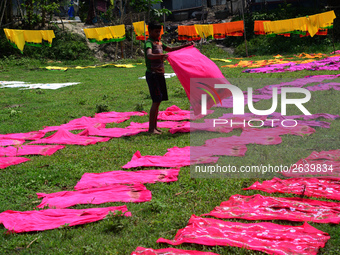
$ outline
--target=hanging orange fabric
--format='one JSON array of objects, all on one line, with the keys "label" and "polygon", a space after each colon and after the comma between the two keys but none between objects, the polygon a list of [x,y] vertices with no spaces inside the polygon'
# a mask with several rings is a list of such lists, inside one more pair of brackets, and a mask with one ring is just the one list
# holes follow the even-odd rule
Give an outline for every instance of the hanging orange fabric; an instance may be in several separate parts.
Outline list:
[{"label": "hanging orange fabric", "polygon": [[191,41],[196,40],[200,40],[201,38],[196,31],[195,26],[193,25],[191,26],[178,26],[178,39],[181,40],[186,40]]},{"label": "hanging orange fabric", "polygon": [[263,22],[268,22],[268,20],[255,20],[254,23],[254,33],[257,35],[264,35],[266,34],[264,30],[264,27]]},{"label": "hanging orange fabric", "polygon": [[217,24],[213,24],[214,36],[215,39],[223,39],[227,36],[226,35],[225,23],[219,23]]},{"label": "hanging orange fabric", "polygon": [[227,36],[243,36],[244,30],[244,25],[243,21],[237,21],[233,22],[225,23],[226,33]]}]

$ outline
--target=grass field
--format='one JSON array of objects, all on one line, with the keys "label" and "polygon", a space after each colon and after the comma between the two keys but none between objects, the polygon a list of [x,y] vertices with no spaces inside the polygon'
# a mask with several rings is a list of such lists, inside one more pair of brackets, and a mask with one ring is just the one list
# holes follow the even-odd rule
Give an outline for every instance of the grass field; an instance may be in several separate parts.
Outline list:
[{"label": "grass field", "polygon": [[[165,248],[171,246],[155,242],[160,237],[172,239],[178,230],[185,227],[192,214],[199,215],[207,213],[234,194],[252,195],[258,193],[267,195],[263,192],[241,190],[251,185],[256,179],[194,179],[190,177],[190,167],[182,167],[179,176],[179,181],[172,183],[145,184],[147,188],[152,191],[152,201],[138,204],[126,203],[133,217],[110,217],[102,221],[76,227],[67,227],[48,231],[17,234],[6,234],[6,229],[0,225],[0,254],[129,254],[138,246],[157,248]],[[44,65],[37,62],[7,60],[0,64],[0,80],[12,80],[38,83],[81,82],[81,84],[55,90],[39,90],[0,89],[0,133],[28,132],[41,129],[45,126],[59,125],[83,116],[93,116],[98,108],[105,108],[109,111],[127,111],[142,110],[149,111],[151,101],[145,80],[137,79],[145,74],[145,65],[139,65],[135,68],[127,69],[111,67],[79,70],[71,69],[65,72],[48,70],[38,67]],[[165,131],[160,136],[143,133],[130,137],[112,139],[108,142],[87,146],[75,146],[70,145],[51,156],[27,156],[31,161],[4,169],[0,171],[0,212],[7,210],[31,210],[40,203],[35,193],[49,193],[72,189],[85,172],[97,173],[121,169],[138,149],[142,155],[163,155],[167,149],[175,146],[182,147],[190,145],[190,133],[171,134]],[[340,145],[339,133],[340,120],[333,120],[330,129],[316,128],[316,133],[308,137],[283,136],[281,144],[272,146],[248,145],[246,156],[238,158],[225,157],[224,160],[236,165],[283,164],[291,164],[308,155],[314,150],[324,150],[339,149]],[[312,113],[339,114],[340,104],[338,90],[312,92],[312,100],[305,105]],[[308,75],[337,74],[339,71],[304,71],[292,73],[266,74],[252,74],[242,73],[242,68],[220,68],[227,78],[257,79],[292,79],[301,78]],[[170,101],[161,103],[161,111],[174,104],[188,111],[189,102],[181,85],[176,77],[167,80]],[[314,227],[330,234],[331,238],[324,248],[320,250],[320,254],[340,254],[340,230],[339,225],[309,223]],[[221,254],[261,254],[263,253],[234,247],[208,246],[184,244],[175,248],[217,252]],[[148,116],[142,117],[132,117],[129,121],[118,124],[108,124],[107,127],[126,127],[131,122],[148,122]],[[203,52],[212,57],[227,57],[224,52],[203,48]],[[99,205],[79,205],[72,208],[89,208],[121,205],[125,203],[108,203]],[[284,221],[271,221],[279,224],[299,226],[303,224]],[[231,109],[216,109],[214,116],[220,116]],[[301,114],[297,109],[289,108],[287,114]],[[268,106],[269,102],[261,102],[257,104],[264,109]],[[259,88],[264,85],[255,81],[252,88]],[[165,72],[173,72],[167,63]],[[236,135],[239,131],[235,131],[224,136]],[[270,58],[271,55],[252,59]],[[226,64],[222,62],[215,62],[220,66]],[[281,194],[275,194],[276,196],[293,196]],[[249,222],[244,220],[234,220],[241,222]],[[75,64],[88,64],[80,62]]]}]

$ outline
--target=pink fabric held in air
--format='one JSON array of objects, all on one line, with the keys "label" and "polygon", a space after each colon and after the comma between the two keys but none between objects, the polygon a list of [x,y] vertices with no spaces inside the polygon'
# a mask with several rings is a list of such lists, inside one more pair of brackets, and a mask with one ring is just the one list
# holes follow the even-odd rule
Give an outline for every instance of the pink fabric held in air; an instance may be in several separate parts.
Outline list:
[{"label": "pink fabric held in air", "polygon": [[172,182],[177,181],[177,177],[179,173],[180,169],[175,169],[150,170],[134,171],[136,172],[119,171],[113,171],[101,173],[84,173],[80,180],[73,189],[78,190],[99,187],[103,187],[114,184],[132,184],[145,183],[168,182]]},{"label": "pink fabric held in air", "polygon": [[221,205],[214,208],[214,210],[207,214],[203,214],[202,216],[211,216],[224,219],[235,218],[250,220],[277,220],[300,221],[308,221],[320,223],[329,223],[340,224],[340,203],[320,201],[316,200],[296,198],[267,197],[257,194],[252,196],[235,195],[231,196],[229,200],[221,203]]},{"label": "pink fabric held in air", "polygon": [[0,147],[0,157],[5,156],[9,156],[16,157],[14,156],[33,155],[42,155],[44,156],[51,155],[57,151],[64,148],[66,146],[58,145],[41,145],[43,146],[37,145],[23,145],[19,147],[18,148],[9,146],[10,147]]},{"label": "pink fabric held in air", "polygon": [[156,250],[151,248],[137,247],[136,250],[131,253],[131,255],[218,255],[218,254],[210,252],[206,252],[193,250],[183,250],[174,248],[170,248],[158,249]]},{"label": "pink fabric held in air", "polygon": [[127,209],[126,205],[121,206],[101,208],[79,209],[52,209],[28,211],[16,211],[8,210],[0,213],[0,221],[8,231],[10,233],[18,233],[34,231],[41,231],[53,229],[58,228],[66,224],[70,226],[80,225],[97,221],[104,219],[108,214],[110,212],[120,211],[124,213],[124,216],[131,216],[131,213]]},{"label": "pink fabric held in air", "polygon": [[155,155],[155,156],[148,155],[143,157],[139,151],[134,154],[130,162],[121,167],[126,169],[131,168],[140,167],[144,166],[145,167],[152,167],[156,166],[161,167],[178,167],[189,166],[190,164],[209,163],[216,163],[219,157],[204,157],[194,158],[190,156],[190,148],[189,146],[182,148],[175,147],[168,149],[168,152],[162,156]]},{"label": "pink fabric held in air", "polygon": [[7,167],[12,165],[16,165],[22,163],[23,163],[30,160],[30,159],[22,157],[0,157],[0,169],[3,169]]},{"label": "pink fabric held in air", "polygon": [[157,243],[167,243],[173,245],[179,245],[183,243],[193,243],[212,246],[220,245],[225,246],[232,246],[265,252],[269,254],[285,255],[290,254],[316,255],[321,247],[324,247],[330,236],[326,233],[319,230],[306,223],[301,226],[294,226],[280,225],[267,222],[259,223],[243,223],[223,221],[214,219],[202,218],[192,215],[187,226],[183,229],[179,229],[173,241],[161,238],[157,240]]},{"label": "pink fabric held in air", "polygon": [[319,197],[336,200],[340,200],[340,178],[292,178],[283,180],[275,177],[271,180],[263,181],[263,183],[256,182],[248,188],[244,188],[244,190],[259,190],[270,193],[278,192],[279,193],[289,193],[313,197]]},{"label": "pink fabric held in air", "polygon": [[42,202],[36,208],[44,208],[46,205],[50,208],[54,208],[61,209],[80,204],[100,204],[110,202],[134,202],[134,203],[150,201],[151,199],[151,191],[147,190],[145,186],[141,184],[137,184],[130,186],[118,184],[114,184],[106,187],[88,189],[84,190],[76,191],[65,191],[54,193],[49,194],[41,193],[37,193],[38,198],[43,198]]},{"label": "pink fabric held in air", "polygon": [[31,144],[67,144],[82,145],[86,146],[87,145],[94,144],[98,142],[105,142],[111,139],[109,138],[90,137],[84,136],[76,135],[64,129],[60,129],[54,134],[46,138],[44,138],[28,143]]}]

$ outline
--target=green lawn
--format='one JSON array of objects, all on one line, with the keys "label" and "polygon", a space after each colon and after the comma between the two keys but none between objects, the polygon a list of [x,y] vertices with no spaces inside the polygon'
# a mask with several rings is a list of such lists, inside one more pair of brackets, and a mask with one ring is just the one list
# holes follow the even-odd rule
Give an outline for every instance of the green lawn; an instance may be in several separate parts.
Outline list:
[{"label": "green lawn", "polygon": [[[257,193],[268,195],[267,193],[241,190],[252,184],[256,179],[190,179],[190,167],[182,167],[178,182],[168,183],[146,184],[147,188],[152,191],[152,201],[138,204],[126,203],[133,216],[129,218],[115,217],[85,225],[38,232],[18,234],[5,234],[6,230],[1,224],[0,229],[0,254],[129,254],[138,246],[157,248],[171,247],[165,244],[157,244],[156,240],[161,237],[172,239],[179,228],[184,228],[192,214],[199,215],[207,213],[234,194],[252,195]],[[39,68],[37,63],[9,61],[0,65],[0,80],[12,80],[41,83],[70,82],[81,82],[81,84],[56,90],[36,90],[0,89],[0,134],[32,131],[41,129],[45,126],[59,125],[83,116],[93,116],[99,107],[107,107],[108,111],[132,111],[137,109],[148,111],[151,104],[146,82],[137,78],[145,74],[144,64],[131,69],[112,67],[80,70],[72,69],[65,72],[57,71],[49,71]],[[118,170],[131,159],[132,155],[138,150],[144,155],[163,155],[167,149],[175,146],[182,147],[190,145],[190,133],[172,134],[165,132],[160,136],[143,133],[131,137],[112,139],[105,143],[87,146],[74,146],[70,145],[51,156],[27,156],[31,161],[4,169],[0,171],[0,212],[7,210],[31,210],[40,203],[35,193],[49,193],[72,189],[85,172],[97,173]],[[284,164],[294,163],[302,157],[306,157],[314,150],[325,150],[338,149],[340,145],[339,133],[340,121],[334,120],[330,129],[316,128],[316,133],[307,137],[283,136],[281,144],[272,146],[248,145],[248,150],[245,157],[237,158],[226,157],[222,159],[235,165]],[[338,114],[340,108],[339,91],[312,91],[312,99],[305,107],[313,113],[323,113]],[[301,78],[308,75],[337,74],[329,71],[316,72],[306,71],[292,73],[270,74],[253,74],[241,73],[242,68],[220,68],[226,77],[247,79],[270,78],[276,81],[283,78],[292,79]],[[189,102],[181,85],[176,77],[167,80],[170,101],[161,104],[161,111],[172,105],[176,105],[185,110],[189,109]],[[320,254],[340,254],[340,230],[338,225],[309,223],[313,226],[330,234],[331,238],[325,248],[321,249]],[[222,254],[261,254],[263,253],[232,247],[212,247],[197,245],[183,244],[175,248],[210,251]],[[148,122],[148,116],[142,117],[132,117],[129,121],[118,124],[108,124],[107,127],[126,127],[131,122]],[[79,205],[72,208],[89,208],[121,205],[125,203],[108,203],[99,205]],[[222,51],[213,51],[202,48],[211,57],[228,58]],[[298,226],[303,224],[284,221],[272,221],[275,223]],[[219,116],[232,110],[217,109],[214,116]],[[290,108],[288,114],[301,114],[298,110]],[[259,106],[265,109],[269,102],[260,102]],[[264,85],[254,81],[254,88],[259,88]],[[171,66],[166,65],[166,72],[172,72]],[[238,130],[224,136],[238,135]],[[293,195],[275,194],[275,196],[291,196]],[[227,63],[216,62],[220,67]],[[240,222],[249,222],[244,220],[236,220]]]}]

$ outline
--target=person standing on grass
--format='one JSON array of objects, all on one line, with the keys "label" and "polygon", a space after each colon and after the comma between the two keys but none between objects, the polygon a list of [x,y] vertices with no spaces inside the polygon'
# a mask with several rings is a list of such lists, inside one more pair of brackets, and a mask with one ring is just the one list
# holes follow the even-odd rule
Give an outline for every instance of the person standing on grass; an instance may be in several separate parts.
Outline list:
[{"label": "person standing on grass", "polygon": [[145,44],[145,60],[147,69],[146,72],[146,79],[151,97],[153,103],[150,110],[149,121],[149,133],[160,134],[161,132],[157,127],[157,120],[160,103],[163,101],[167,101],[168,97],[166,83],[164,75],[164,60],[167,59],[167,54],[163,54],[163,50],[170,52],[173,51],[178,50],[191,45],[195,45],[192,42],[187,44],[175,47],[169,47],[160,41],[160,37],[162,26],[159,24],[153,23],[148,24],[149,37]]}]

